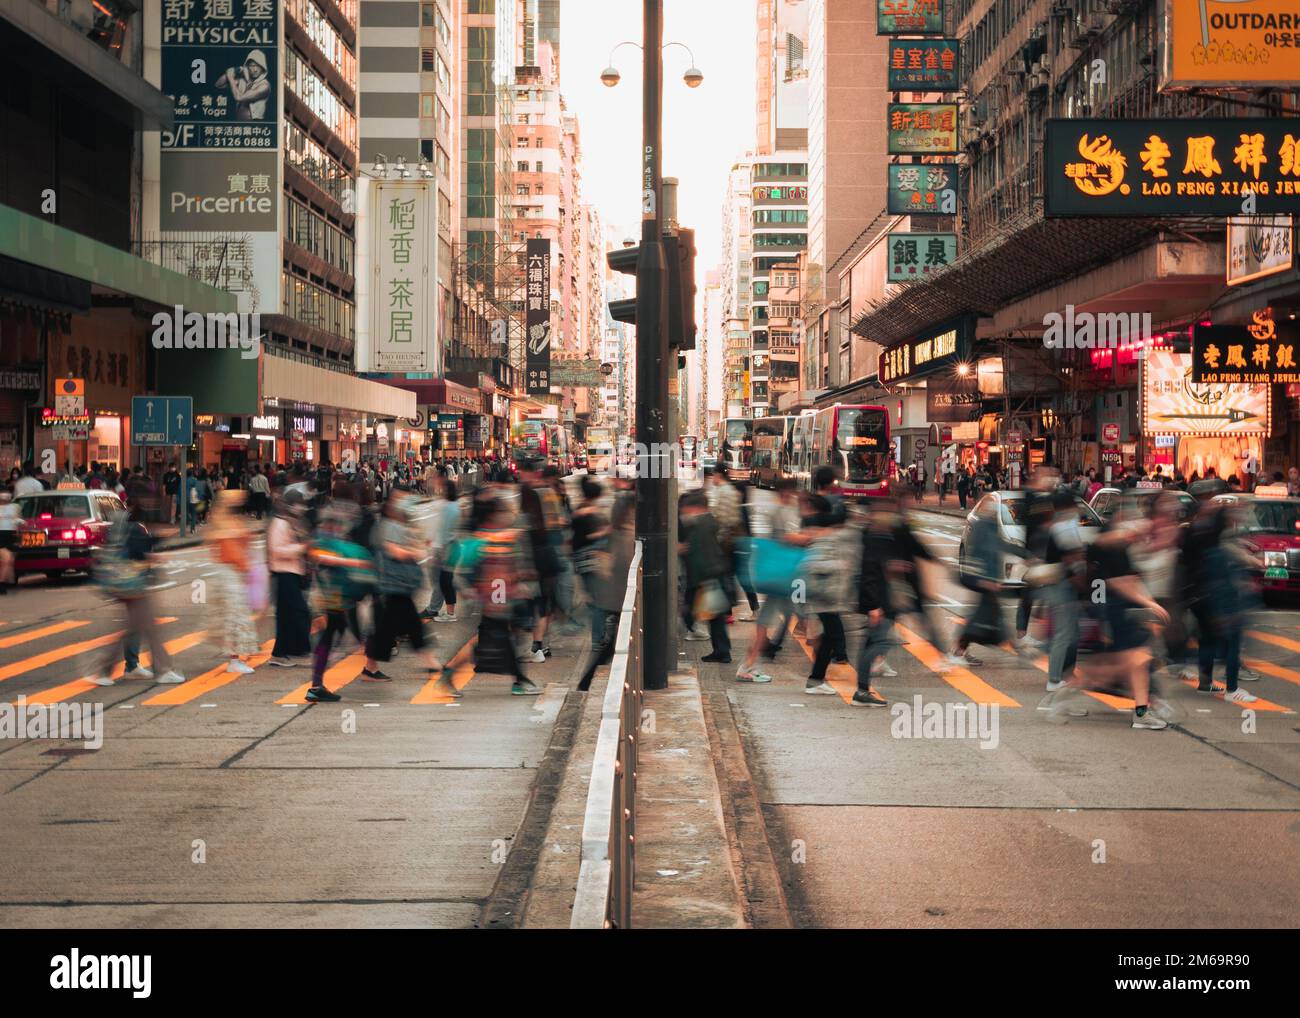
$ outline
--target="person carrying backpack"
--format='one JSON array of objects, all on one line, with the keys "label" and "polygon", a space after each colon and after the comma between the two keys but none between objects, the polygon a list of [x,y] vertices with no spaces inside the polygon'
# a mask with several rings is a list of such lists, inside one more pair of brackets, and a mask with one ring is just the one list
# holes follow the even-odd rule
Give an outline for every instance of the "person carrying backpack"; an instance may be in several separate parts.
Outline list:
[{"label": "person carrying backpack", "polygon": [[[134,502],[125,513],[120,513],[112,526],[107,540],[95,561],[94,576],[99,586],[122,606],[126,615],[126,627],[122,640],[109,643],[101,669],[92,681],[99,686],[113,686],[112,672],[124,653],[134,656],[132,649],[147,641],[152,654],[152,664],[162,672],[155,681],[164,684],[181,684],[187,679],[173,668],[171,658],[157,630],[153,600],[150,592],[151,568],[154,540],[140,521],[141,508]],[[138,666],[129,673],[130,677],[153,678],[153,673]]]},{"label": "person carrying backpack", "polygon": [[367,548],[347,540],[360,514],[360,508],[351,497],[350,485],[342,493],[336,484],[335,497],[323,512],[317,536],[309,548],[308,557],[316,572],[316,583],[313,592],[313,606],[325,615],[326,623],[314,647],[311,686],[304,697],[310,702],[337,702],[342,698],[323,684],[332,646],[349,627],[358,600],[373,588],[375,579],[374,559]]}]

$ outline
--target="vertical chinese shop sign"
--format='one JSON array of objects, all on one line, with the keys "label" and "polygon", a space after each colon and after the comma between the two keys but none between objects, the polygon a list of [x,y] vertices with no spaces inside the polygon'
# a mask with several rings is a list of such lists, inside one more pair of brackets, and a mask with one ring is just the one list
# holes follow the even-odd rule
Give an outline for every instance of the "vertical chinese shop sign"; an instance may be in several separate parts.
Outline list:
[{"label": "vertical chinese shop sign", "polygon": [[550,393],[550,365],[552,329],[551,319],[551,240],[543,238],[532,238],[527,241],[526,314],[527,344],[527,391],[529,395]]}]

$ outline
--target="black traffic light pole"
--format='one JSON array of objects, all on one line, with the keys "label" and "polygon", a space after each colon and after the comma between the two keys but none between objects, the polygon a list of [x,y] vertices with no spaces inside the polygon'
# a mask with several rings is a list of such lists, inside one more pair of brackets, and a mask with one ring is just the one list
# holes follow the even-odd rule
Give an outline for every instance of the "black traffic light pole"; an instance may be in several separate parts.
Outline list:
[{"label": "black traffic light pole", "polygon": [[675,625],[675,591],[669,590],[669,555],[676,552],[668,547],[670,457],[665,452],[669,438],[668,405],[669,354],[667,313],[666,268],[661,222],[662,56],[663,35],[662,0],[644,0],[643,76],[642,233],[636,276],[637,293],[636,316],[636,440],[641,451],[637,467],[637,534],[642,543],[643,687],[653,690],[666,688],[670,667],[671,625]]}]

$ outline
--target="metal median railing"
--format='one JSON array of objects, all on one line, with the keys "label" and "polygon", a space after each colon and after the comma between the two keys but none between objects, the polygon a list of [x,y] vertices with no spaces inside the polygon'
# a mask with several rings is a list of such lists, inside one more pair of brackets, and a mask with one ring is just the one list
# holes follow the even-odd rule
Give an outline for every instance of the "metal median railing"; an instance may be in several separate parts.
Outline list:
[{"label": "metal median railing", "polygon": [[642,671],[641,578],[642,544],[638,541],[629,571],[605,696],[589,785],[582,836],[580,868],[570,926],[574,929],[626,929],[631,923],[635,841],[635,803],[638,735],[643,697]]}]

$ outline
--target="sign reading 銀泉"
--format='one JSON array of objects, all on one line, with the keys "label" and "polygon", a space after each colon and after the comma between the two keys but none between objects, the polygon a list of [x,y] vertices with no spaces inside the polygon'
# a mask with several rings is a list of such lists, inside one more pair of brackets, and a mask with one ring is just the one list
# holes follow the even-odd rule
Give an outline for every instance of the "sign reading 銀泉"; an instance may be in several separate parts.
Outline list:
[{"label": "sign reading \u9280\u6cc9", "polygon": [[877,35],[902,35],[941,34],[944,30],[944,0],[877,0]]},{"label": "sign reading \u9280\u6cc9", "polygon": [[922,279],[951,264],[957,256],[957,236],[952,233],[890,233],[887,238],[888,282],[904,282]]},{"label": "sign reading \u9280\u6cc9", "polygon": [[958,64],[959,48],[958,39],[889,39],[888,86],[889,91],[957,91],[960,87]]},{"label": "sign reading \u9280\u6cc9", "polygon": [[371,185],[372,260],[373,266],[370,299],[371,370],[382,372],[424,372],[434,370],[434,317],[430,312],[430,242],[434,232],[430,221],[431,189],[427,180],[379,181]]},{"label": "sign reading \u9280\u6cc9", "polygon": [[1208,384],[1300,384],[1300,329],[1293,321],[1275,322],[1268,308],[1253,312],[1251,324],[1245,325],[1195,325],[1192,330],[1192,381]]},{"label": "sign reading \u9280\u6cc9", "polygon": [[1294,264],[1294,229],[1292,216],[1231,217],[1227,223],[1226,281],[1227,285],[1237,285],[1289,270]]},{"label": "sign reading \u9280\u6cc9", "polygon": [[938,164],[889,164],[888,169],[887,210],[890,215],[940,214],[954,215],[957,210],[957,165],[952,163]]},{"label": "sign reading \u9280\u6cc9", "polygon": [[1182,215],[1230,216],[1289,213],[1300,209],[1300,120],[1277,118],[1189,119],[1147,120],[1055,119],[1047,121],[1045,144],[1045,211],[1047,215],[1123,216]]},{"label": "sign reading \u9280\u6cc9", "polygon": [[1159,35],[1162,43],[1162,88],[1199,87],[1216,88],[1293,87],[1300,78],[1300,8],[1291,0],[1171,0],[1163,5],[1166,23]]},{"label": "sign reading \u9280\u6cc9", "polygon": [[161,0],[161,90],[173,99],[175,127],[162,133],[164,149],[275,149],[278,144],[278,100],[281,77],[277,64],[279,0]]},{"label": "sign reading \u9280\u6cc9", "polygon": [[958,153],[957,115],[958,109],[957,103],[889,103],[888,108],[888,154],[950,155]]},{"label": "sign reading \u9280\u6cc9", "polygon": [[526,248],[526,352],[527,394],[545,394],[550,392],[551,334],[551,241],[545,238],[529,238]]}]

